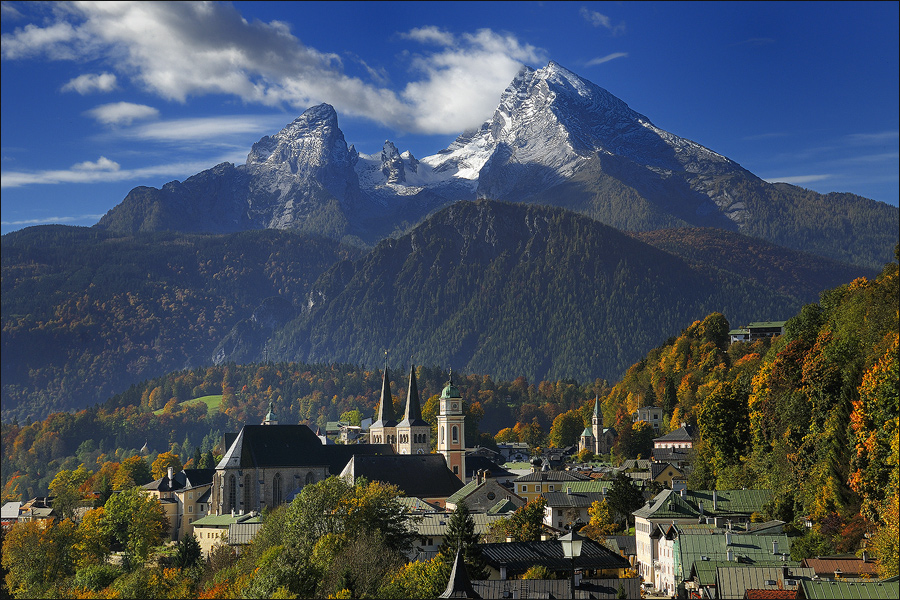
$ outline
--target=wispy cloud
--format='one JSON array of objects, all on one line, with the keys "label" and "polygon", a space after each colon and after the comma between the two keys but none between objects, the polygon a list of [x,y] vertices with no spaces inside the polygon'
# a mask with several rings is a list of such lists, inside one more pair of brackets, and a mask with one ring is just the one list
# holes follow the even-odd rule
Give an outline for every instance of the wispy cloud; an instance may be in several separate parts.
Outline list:
[{"label": "wispy cloud", "polygon": [[799,175],[775,177],[769,177],[764,179],[769,183],[786,183],[795,185],[812,183],[829,179],[830,179],[834,176],[830,174],[819,174],[815,175]]},{"label": "wispy cloud", "polygon": [[82,95],[85,95],[94,92],[109,92],[117,89],[117,79],[115,75],[110,73],[105,72],[100,74],[84,74],[74,78],[61,87],[61,91],[74,91]]},{"label": "wispy cloud", "polygon": [[[522,43],[513,35],[485,29],[458,36],[434,26],[416,28],[401,35],[401,39],[428,46],[425,52],[409,52],[417,79],[398,92],[384,86],[384,76],[365,80],[345,74],[340,57],[305,46],[283,22],[248,21],[229,3],[162,2],[110,3],[63,4],[54,14],[55,21],[41,26],[30,24],[2,36],[2,57],[7,60],[41,56],[51,59],[105,59],[114,65],[114,74],[168,101],[186,102],[189,97],[213,94],[228,94],[250,104],[297,109],[328,101],[342,114],[365,117],[405,133],[452,133],[479,125],[493,111],[498,96],[523,64],[545,61],[542,50]],[[107,123],[127,123],[127,115],[117,122],[111,114]]]},{"label": "wispy cloud", "polygon": [[10,221],[4,220],[0,224],[4,226],[23,227],[47,224],[70,223],[94,223],[104,216],[103,214],[85,214],[73,216],[52,216],[19,220],[14,220]]},{"label": "wispy cloud", "polygon": [[595,27],[603,27],[611,31],[614,36],[625,32],[625,25],[624,21],[614,25],[612,21],[607,15],[591,10],[586,7],[582,6],[580,10],[580,14],[582,18]]},{"label": "wispy cloud", "polygon": [[894,130],[874,133],[866,133],[852,134],[847,136],[847,141],[852,144],[857,145],[878,145],[888,143],[896,144],[900,136],[900,132]]},{"label": "wispy cloud", "polygon": [[594,66],[608,62],[615,59],[620,58],[627,57],[629,53],[621,52],[615,52],[602,57],[595,58],[587,62],[586,65],[587,67]]},{"label": "wispy cloud", "polygon": [[128,125],[137,120],[144,120],[159,117],[159,111],[153,107],[126,102],[117,102],[108,104],[101,105],[89,110],[85,113],[101,123],[107,125]]},{"label": "wispy cloud", "polygon": [[286,125],[286,118],[279,115],[264,115],[258,116],[236,115],[205,118],[177,119],[145,124],[121,131],[121,137],[161,142],[210,141],[249,133],[260,134],[267,134]]},{"label": "wispy cloud", "polygon": [[117,171],[120,169],[120,165],[116,162],[102,156],[96,161],[87,161],[75,164],[71,168],[76,171]]},{"label": "wispy cloud", "polygon": [[234,157],[230,156],[225,160],[190,161],[156,165],[134,169],[108,168],[85,168],[85,165],[101,166],[101,161],[106,161],[103,157],[96,163],[80,163],[69,169],[59,170],[46,170],[33,172],[4,170],[0,175],[0,188],[12,188],[37,184],[84,183],[95,183],[137,180],[145,180],[152,177],[182,177],[192,175],[221,162],[232,162]]}]

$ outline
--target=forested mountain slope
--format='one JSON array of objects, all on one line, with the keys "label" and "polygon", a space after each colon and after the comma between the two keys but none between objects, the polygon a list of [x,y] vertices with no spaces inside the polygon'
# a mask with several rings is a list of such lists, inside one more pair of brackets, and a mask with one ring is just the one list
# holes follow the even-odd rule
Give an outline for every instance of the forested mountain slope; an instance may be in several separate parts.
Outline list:
[{"label": "forested mountain slope", "polygon": [[132,383],[178,369],[207,363],[214,348],[236,323],[270,297],[302,297],[318,275],[338,259],[356,256],[358,251],[332,241],[285,231],[267,230],[225,235],[188,235],[169,232],[120,237],[95,229],[60,226],[34,227],[2,236],[2,419],[42,417],[51,412],[86,407],[125,389]]},{"label": "forested mountain slope", "polygon": [[[385,349],[420,363],[447,366],[504,378],[591,380],[598,377],[614,381],[643,353],[692,320],[717,310],[739,323],[760,320],[784,320],[824,289],[872,271],[788,251],[729,232],[716,233],[732,254],[724,259],[709,248],[698,248],[690,262],[588,218],[557,208],[486,201],[460,202],[441,211],[407,235],[381,243],[363,258],[335,265],[314,285],[303,315],[276,332],[270,348],[280,360],[377,364]],[[745,255],[759,262],[777,258],[769,268],[745,268],[741,259]],[[659,234],[678,238],[685,233]]]}]

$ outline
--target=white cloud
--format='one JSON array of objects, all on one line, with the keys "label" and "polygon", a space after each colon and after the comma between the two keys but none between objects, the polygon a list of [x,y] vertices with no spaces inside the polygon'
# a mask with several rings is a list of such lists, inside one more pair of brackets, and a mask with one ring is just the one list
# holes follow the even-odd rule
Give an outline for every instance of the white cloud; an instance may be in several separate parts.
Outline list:
[{"label": "white cloud", "polygon": [[[3,36],[3,59],[43,56],[52,59],[106,59],[119,76],[166,100],[186,102],[189,97],[216,94],[233,95],[245,103],[301,109],[326,101],[342,114],[365,117],[402,132],[429,133],[451,133],[480,124],[496,106],[497,99],[523,63],[545,60],[541,50],[518,41],[514,36],[483,29],[471,34],[456,36],[435,26],[421,27],[401,35],[403,39],[430,45],[427,54],[412,53],[416,79],[399,92],[383,87],[386,77],[373,77],[375,83],[345,74],[340,57],[303,45],[283,22],[246,21],[231,3],[173,2],[89,2],[63,5],[54,13],[57,21],[43,27],[28,25]],[[148,113],[116,115],[112,108],[99,111],[90,113],[104,123],[119,124],[154,115]]]},{"label": "white cloud", "polygon": [[76,171],[117,171],[121,168],[119,164],[103,156],[102,156],[95,162],[87,161],[75,164],[71,168]]},{"label": "white cloud", "polygon": [[455,44],[454,36],[450,33],[435,26],[426,26],[428,27],[415,28],[404,34],[401,34],[404,38],[413,40],[422,43],[430,43],[445,46],[450,46]]},{"label": "white cloud", "polygon": [[29,219],[10,221],[2,221],[2,226],[10,226],[21,227],[45,224],[68,223],[95,222],[102,218],[104,214],[84,214],[86,215],[68,216],[58,216]]},{"label": "white cloud", "polygon": [[801,175],[764,178],[769,183],[786,183],[796,185],[811,183],[826,180],[834,177],[830,174],[821,174],[817,175]]},{"label": "white cloud", "polygon": [[[182,177],[189,176],[210,168],[214,165],[226,161],[222,160],[213,161],[205,160],[172,163],[157,165],[135,169],[116,169],[110,170],[77,168],[83,165],[92,163],[81,163],[68,170],[47,170],[34,172],[14,171],[3,170],[0,174],[0,188],[12,188],[37,184],[81,183],[94,183],[136,180],[146,180],[153,177]],[[104,160],[101,156],[99,163]]]},{"label": "white cloud", "polygon": [[846,137],[850,143],[856,145],[878,145],[886,143],[891,143],[895,144],[900,136],[900,132],[896,131],[884,131],[884,132],[861,134],[852,134]]},{"label": "white cloud", "polygon": [[423,132],[452,133],[479,126],[496,107],[499,96],[520,69],[523,63],[533,63],[546,61],[542,51],[528,44],[521,44],[512,34],[501,34],[482,28],[473,34],[466,34],[454,39],[439,52],[415,58],[413,65],[423,77],[406,85],[401,95],[406,102],[412,106],[415,117],[414,129]]},{"label": "white cloud", "polygon": [[609,30],[615,35],[625,32],[625,23],[622,22],[617,25],[613,24],[611,19],[606,15],[589,9],[583,6],[580,10],[580,15],[589,23],[595,27],[603,27]]},{"label": "white cloud", "polygon": [[229,136],[251,133],[266,135],[285,126],[287,118],[280,115],[275,116],[269,115],[257,116],[241,115],[204,118],[178,119],[146,124],[132,128],[121,133],[124,137],[162,142],[206,141],[222,138],[224,131]]},{"label": "white cloud", "polygon": [[159,111],[153,107],[126,102],[118,102],[98,106],[85,112],[99,122],[108,125],[130,125],[133,121],[154,118],[158,117]]},{"label": "white cloud", "polygon": [[618,52],[609,54],[603,57],[596,58],[591,60],[586,63],[586,66],[594,66],[608,62],[615,59],[620,58],[627,57],[629,54],[622,52]]},{"label": "white cloud", "polygon": [[94,92],[109,92],[117,88],[117,79],[115,75],[110,73],[105,72],[100,74],[83,74],[67,82],[61,89],[63,91],[74,91],[82,95],[85,95]]}]

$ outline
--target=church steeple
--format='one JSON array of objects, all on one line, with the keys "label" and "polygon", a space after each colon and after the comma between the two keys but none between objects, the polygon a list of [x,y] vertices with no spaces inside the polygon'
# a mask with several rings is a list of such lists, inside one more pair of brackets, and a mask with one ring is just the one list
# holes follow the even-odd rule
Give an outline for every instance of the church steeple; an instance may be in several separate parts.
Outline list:
[{"label": "church steeple", "polygon": [[369,442],[375,444],[395,444],[396,440],[396,430],[397,422],[394,412],[392,396],[390,390],[390,381],[387,367],[385,366],[383,377],[383,381],[377,419],[370,427],[369,432]]},{"label": "church steeple", "polygon": [[396,427],[398,441],[397,449],[400,454],[423,454],[430,453],[430,425],[422,417],[420,401],[415,372],[415,366],[412,365],[410,371],[407,400],[404,418]]},{"label": "church steeple", "polygon": [[429,426],[422,417],[420,402],[415,373],[415,367],[411,365],[409,380],[407,402],[403,421],[397,427],[425,426]]},{"label": "church steeple", "polygon": [[397,423],[394,411],[392,396],[390,391],[389,374],[385,366],[379,408],[378,417],[376,421],[372,426],[389,427],[395,427]]}]

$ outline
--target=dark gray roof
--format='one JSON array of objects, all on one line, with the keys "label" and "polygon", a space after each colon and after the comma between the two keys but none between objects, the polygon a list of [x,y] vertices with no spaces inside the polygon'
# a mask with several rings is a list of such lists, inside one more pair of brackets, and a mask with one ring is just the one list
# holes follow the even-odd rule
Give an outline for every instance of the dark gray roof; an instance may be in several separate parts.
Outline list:
[{"label": "dark gray roof", "polygon": [[662,441],[667,442],[692,441],[695,434],[694,428],[691,426],[686,424],[681,427],[659,438],[654,438],[653,442]]},{"label": "dark gray roof", "polygon": [[[531,599],[548,598],[571,598],[571,581],[567,578],[556,580],[521,580],[517,579],[497,580],[477,580],[472,582],[473,589],[485,599],[527,598]],[[627,598],[641,598],[640,579],[636,578],[627,579],[583,579],[575,591],[575,598],[579,600],[596,599],[614,599],[619,597],[619,587],[623,588]]]},{"label": "dark gray roof", "polygon": [[397,423],[394,413],[392,395],[391,397],[389,378],[387,368],[384,369],[383,382],[379,407],[378,417],[371,427],[395,427]]},{"label": "dark gray roof", "polygon": [[457,598],[478,599],[482,598],[473,589],[465,567],[465,563],[461,559],[459,550],[456,555],[446,589],[438,598]]},{"label": "dark gray roof", "polygon": [[653,462],[650,467],[651,479],[655,479],[667,469],[672,469],[675,477],[683,475],[682,470],[678,467],[667,462]]},{"label": "dark gray roof", "polygon": [[406,408],[403,421],[398,424],[399,427],[431,427],[422,417],[420,402],[415,373],[415,368],[413,364],[410,371]]},{"label": "dark gray roof", "polygon": [[624,552],[626,556],[636,555],[636,539],[634,535],[620,535],[616,536],[607,536],[607,540],[614,540],[618,546],[618,548]]},{"label": "dark gray roof", "polygon": [[[561,543],[556,540],[535,542],[514,542],[481,544],[480,548],[485,562],[495,568],[506,567],[508,577],[524,573],[533,566],[540,565],[552,570],[570,570],[572,565],[571,560],[564,557]],[[631,566],[628,560],[591,539],[585,539],[582,546],[582,553],[575,561],[575,567],[594,570],[605,569],[629,568]]]},{"label": "dark gray roof", "polygon": [[197,487],[205,485],[211,485],[215,469],[186,469],[173,473],[173,477],[170,481],[168,474],[152,482],[142,486],[143,489],[163,492],[178,491]]},{"label": "dark gray roof", "polygon": [[600,492],[572,492],[571,494],[566,492],[546,492],[543,495],[547,502],[547,505],[551,507],[564,507],[579,508],[590,507],[594,501],[602,501],[606,496]]},{"label": "dark gray roof", "polygon": [[326,466],[331,474],[339,474],[354,455],[368,455],[394,454],[393,448],[388,444],[323,445],[318,438],[307,425],[245,425],[241,430],[216,468],[262,468],[308,466]]},{"label": "dark gray roof", "polygon": [[500,466],[485,456],[466,454],[466,478],[469,479],[473,477],[475,472],[483,470],[487,470],[492,478],[505,477],[511,477],[515,474]]},{"label": "dark gray roof", "polygon": [[693,450],[682,448],[653,448],[652,451],[653,461],[658,462],[671,462],[669,463],[686,462],[692,460],[693,454]]},{"label": "dark gray roof", "polygon": [[[370,481],[379,481],[397,486],[407,496],[413,496],[421,498],[447,498],[463,487],[461,480],[448,469],[444,455],[438,454],[409,455],[383,454],[381,455],[355,455],[347,468],[351,470],[353,479],[363,477]],[[350,449],[354,446],[344,446]]]}]

